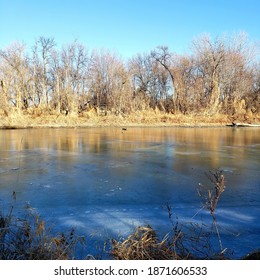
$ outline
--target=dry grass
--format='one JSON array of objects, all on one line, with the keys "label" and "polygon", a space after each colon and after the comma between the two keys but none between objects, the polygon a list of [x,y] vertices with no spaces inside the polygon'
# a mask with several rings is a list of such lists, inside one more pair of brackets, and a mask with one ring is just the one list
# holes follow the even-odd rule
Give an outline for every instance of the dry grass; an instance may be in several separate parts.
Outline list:
[{"label": "dry grass", "polygon": [[215,171],[209,171],[206,175],[211,183],[211,186],[207,188],[205,193],[205,189],[204,192],[202,186],[200,187],[199,192],[200,197],[204,200],[204,205],[209,211],[212,217],[214,226],[216,231],[220,248],[220,254],[223,254],[224,252],[220,235],[219,230],[217,225],[217,221],[215,213],[219,201],[221,196],[225,189],[225,179],[223,173],[223,171],[219,170]]},{"label": "dry grass", "polygon": [[124,241],[120,241],[112,240],[112,249],[111,253],[114,259],[119,260],[161,260],[180,259],[172,246],[168,246],[168,242],[169,240],[167,235],[163,240],[159,240],[158,236],[157,238],[156,232],[149,226],[144,227],[137,227],[136,231],[132,234],[127,237]]},{"label": "dry grass", "polygon": [[30,207],[28,207],[24,218],[15,218],[12,213],[12,208],[7,215],[0,214],[0,260],[62,260],[73,259],[76,247],[79,242],[84,242],[84,238],[76,236],[73,230],[65,234],[62,233],[52,237],[48,228],[46,230],[44,221],[37,215],[32,212]]},{"label": "dry grass", "polygon": [[160,239],[157,235],[155,230],[149,226],[137,227],[135,231],[127,237],[121,240],[112,240],[111,245],[111,254],[113,259],[120,260],[184,260],[201,259],[205,260],[210,259],[222,259],[227,258],[227,255],[220,254],[215,251],[211,243],[212,234],[207,231],[208,228],[204,225],[200,225],[195,223],[188,223],[180,225],[175,224],[171,231],[162,238]]},{"label": "dry grass", "polygon": [[117,126],[182,126],[222,126],[230,124],[234,121],[241,122],[256,123],[260,123],[260,116],[256,115],[235,115],[231,116],[220,114],[211,115],[203,113],[197,114],[189,114],[189,115],[165,113],[158,110],[153,110],[151,109],[138,111],[134,113],[126,115],[121,114],[117,115],[109,113],[107,115],[103,116],[98,115],[96,111],[93,109],[78,115],[75,114],[71,115],[58,114],[54,111],[51,112],[47,111],[27,112],[21,113],[14,111],[7,116],[2,115],[0,119],[0,127],[5,128],[16,128],[39,127],[94,127]]},{"label": "dry grass", "polygon": [[217,114],[211,115],[206,113],[188,114],[189,115],[165,113],[156,109],[154,110],[150,109],[137,111],[130,114],[121,114],[117,115],[110,113],[104,116],[99,115],[94,109],[84,112],[78,115],[76,114],[59,114],[54,111],[44,111],[39,109],[36,111],[18,112],[14,110],[7,116],[0,112],[0,128],[8,128],[47,127],[85,127],[124,126],[187,126],[224,126],[233,122],[239,122],[259,124],[260,122],[260,115],[254,114],[237,114],[233,115]]}]

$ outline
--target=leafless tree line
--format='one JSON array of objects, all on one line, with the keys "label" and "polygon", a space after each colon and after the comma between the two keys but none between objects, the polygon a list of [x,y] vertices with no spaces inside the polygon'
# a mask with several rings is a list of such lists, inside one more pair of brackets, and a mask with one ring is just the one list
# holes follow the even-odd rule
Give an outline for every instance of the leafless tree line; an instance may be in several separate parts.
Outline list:
[{"label": "leafless tree line", "polygon": [[138,54],[127,61],[123,60],[118,54],[103,50],[90,51],[84,46],[76,41],[58,50],[53,38],[40,37],[28,53],[25,46],[20,43],[15,43],[0,51],[0,113],[7,116],[14,111],[41,114],[80,114],[91,109],[99,110],[101,107],[105,107],[107,112],[113,114],[130,114],[139,110],[156,109],[169,113],[180,113],[184,114],[197,113],[206,113],[211,114],[222,113],[231,115],[240,112],[255,114],[260,112],[260,64],[256,56],[257,47],[248,41],[246,34],[239,34],[229,38],[222,36],[212,39],[207,35],[203,35],[192,41],[192,50],[190,54],[178,55],[171,52],[167,46],[160,46],[148,53]]}]

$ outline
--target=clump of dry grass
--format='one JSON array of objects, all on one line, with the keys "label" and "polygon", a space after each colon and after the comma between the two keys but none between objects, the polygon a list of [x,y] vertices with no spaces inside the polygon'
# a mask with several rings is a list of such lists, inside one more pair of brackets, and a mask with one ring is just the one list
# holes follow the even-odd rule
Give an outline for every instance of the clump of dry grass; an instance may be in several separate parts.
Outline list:
[{"label": "clump of dry grass", "polygon": [[52,237],[49,229],[46,229],[44,221],[36,214],[34,214],[31,210],[29,206],[27,209],[27,215],[23,218],[17,218],[12,215],[12,207],[10,211],[7,215],[0,214],[0,260],[65,260],[74,258],[74,255],[76,247],[79,242],[84,242],[84,239],[75,235],[74,230],[72,230],[66,234],[62,233]]},{"label": "clump of dry grass", "polygon": [[113,259],[120,260],[180,260],[203,259],[219,259],[223,257],[216,253],[215,254],[210,242],[211,235],[205,230],[204,232],[204,226],[193,223],[182,224],[181,227],[176,223],[173,229],[161,239],[158,237],[155,230],[149,226],[137,227],[135,231],[127,237],[122,240],[112,240],[111,245],[111,254]]},{"label": "clump of dry grass", "polygon": [[170,220],[173,228],[162,238],[158,237],[156,231],[150,226],[137,227],[135,231],[121,241],[112,240],[112,247],[111,254],[114,259],[119,260],[176,260],[199,259],[197,258],[207,259],[213,255],[209,255],[209,251],[205,252],[201,252],[206,248],[209,249],[206,245],[208,242],[208,235],[203,233],[200,226],[195,224],[190,223],[189,225],[180,225],[177,218],[173,222],[171,208],[167,203],[167,208]]},{"label": "clump of dry grass", "polygon": [[168,237],[166,237],[160,241],[155,232],[149,225],[145,227],[137,227],[136,231],[132,234],[127,237],[124,241],[120,241],[112,240],[112,249],[111,253],[114,259],[119,260],[147,260],[174,259],[174,253],[172,248],[167,246]]},{"label": "clump of dry grass", "polygon": [[10,112],[8,116],[0,116],[0,127],[5,128],[26,128],[31,126],[31,117],[27,116],[14,110],[11,112]]}]

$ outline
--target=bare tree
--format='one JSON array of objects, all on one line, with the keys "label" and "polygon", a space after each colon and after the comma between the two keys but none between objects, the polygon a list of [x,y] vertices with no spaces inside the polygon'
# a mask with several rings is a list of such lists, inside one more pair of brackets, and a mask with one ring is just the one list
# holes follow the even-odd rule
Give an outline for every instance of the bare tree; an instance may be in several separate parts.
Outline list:
[{"label": "bare tree", "polygon": [[194,59],[190,56],[176,56],[173,71],[175,79],[175,85],[174,89],[177,95],[178,95],[178,99],[179,111],[184,114],[192,112],[194,110],[198,110],[199,95],[197,93],[197,86],[196,81],[197,77],[196,75],[196,71],[194,71]]},{"label": "bare tree", "polygon": [[176,91],[175,86],[175,80],[173,70],[173,63],[174,57],[167,46],[160,46],[151,52],[151,57],[157,62],[167,71],[169,76],[172,83],[173,93],[173,100],[174,112],[178,112],[181,110],[180,107],[180,100],[178,91]]},{"label": "bare tree", "polygon": [[29,62],[28,58],[25,54],[25,46],[22,44],[17,42],[8,47],[4,50],[0,50],[0,57],[2,58],[5,65],[5,70],[3,74],[4,78],[2,80],[2,90],[6,97],[8,101],[12,103],[16,108],[17,112],[20,112],[23,107],[29,107],[28,100],[28,95],[27,86],[30,81],[29,66]]},{"label": "bare tree", "polygon": [[133,57],[129,62],[129,67],[131,76],[134,95],[134,99],[135,101],[139,100],[139,103],[143,105],[140,107],[146,108],[150,107],[154,109],[156,107],[166,112],[168,109],[166,105],[168,97],[172,87],[171,87],[169,75],[168,71],[163,67],[161,63],[154,59],[151,54],[143,54],[139,54]]},{"label": "bare tree", "polygon": [[220,77],[222,65],[224,63],[226,55],[226,51],[224,38],[218,37],[212,41],[209,35],[202,35],[197,39],[193,41],[193,48],[197,61],[197,66],[203,78],[204,82],[204,98],[205,102],[211,113],[215,113],[219,110],[220,96]]},{"label": "bare tree", "polygon": [[36,77],[37,88],[39,96],[39,103],[45,107],[49,108],[50,94],[51,89],[50,84],[50,68],[52,53],[56,44],[54,40],[54,38],[48,38],[41,36],[36,42],[34,48],[34,63],[36,67],[34,68]]},{"label": "bare tree", "polygon": [[77,114],[79,109],[79,101],[86,91],[86,82],[87,74],[89,67],[89,59],[88,54],[84,46],[76,42],[74,43],[63,47],[61,55],[61,92],[62,106],[64,111],[68,114]]},{"label": "bare tree", "polygon": [[144,109],[148,107],[151,101],[155,97],[153,92],[154,84],[153,65],[150,54],[138,54],[129,61],[129,69],[132,81],[131,81],[133,89],[133,101],[135,104],[136,109]]},{"label": "bare tree", "polygon": [[128,79],[127,76],[127,72],[120,57],[116,54],[108,51],[102,50],[101,51],[93,50],[91,57],[90,70],[88,74],[88,87],[91,94],[92,102],[98,111],[102,107],[113,111],[116,107],[118,111],[123,103],[123,92],[126,87]]},{"label": "bare tree", "polygon": [[58,52],[57,51],[53,51],[52,53],[51,64],[51,68],[50,72],[51,76],[52,98],[52,106],[53,108],[58,114],[61,113],[62,109],[61,87],[62,72],[60,56]]},{"label": "bare tree", "polygon": [[0,108],[4,113],[5,116],[8,116],[9,114],[9,107],[7,99],[6,90],[5,81],[6,80],[2,79],[0,81]]}]

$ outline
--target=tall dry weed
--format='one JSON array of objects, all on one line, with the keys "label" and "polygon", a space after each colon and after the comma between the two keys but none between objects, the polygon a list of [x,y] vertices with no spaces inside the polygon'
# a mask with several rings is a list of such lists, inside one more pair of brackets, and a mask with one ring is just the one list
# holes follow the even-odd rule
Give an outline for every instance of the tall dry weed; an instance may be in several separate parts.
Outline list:
[{"label": "tall dry weed", "polygon": [[223,171],[219,170],[215,171],[210,171],[205,174],[211,183],[211,186],[207,188],[206,192],[201,185],[200,190],[199,188],[198,192],[201,198],[203,199],[205,208],[208,209],[211,215],[216,232],[217,235],[220,248],[220,253],[224,253],[222,242],[220,235],[219,229],[218,228],[217,221],[215,213],[219,201],[221,196],[225,189],[225,179],[223,173]]}]

